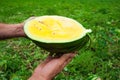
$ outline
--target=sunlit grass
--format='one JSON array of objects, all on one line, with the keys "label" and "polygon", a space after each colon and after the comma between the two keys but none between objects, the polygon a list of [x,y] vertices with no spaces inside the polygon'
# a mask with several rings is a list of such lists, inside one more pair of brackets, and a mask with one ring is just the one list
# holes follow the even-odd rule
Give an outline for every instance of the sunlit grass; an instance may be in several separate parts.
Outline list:
[{"label": "sunlit grass", "polygon": [[[57,15],[69,17],[74,19],[81,23],[84,27],[89,28],[91,28],[93,32],[91,34],[92,44],[90,48],[86,50],[82,49],[84,50],[79,51],[79,53],[73,60],[55,79],[56,80],[85,80],[92,76],[96,75],[97,76],[104,80],[119,80],[120,78],[120,55],[119,57],[120,49],[120,4],[119,6],[120,2],[119,0],[1,0],[0,3],[0,22],[7,23],[18,23],[22,22],[28,18],[32,16],[53,15]],[[27,80],[27,79],[32,73],[35,67],[43,60],[44,60],[47,55],[45,51],[42,50],[34,44],[31,40],[24,38],[13,38],[15,39],[3,40],[5,41],[0,41],[0,80],[16,80],[14,79],[21,80]]]}]

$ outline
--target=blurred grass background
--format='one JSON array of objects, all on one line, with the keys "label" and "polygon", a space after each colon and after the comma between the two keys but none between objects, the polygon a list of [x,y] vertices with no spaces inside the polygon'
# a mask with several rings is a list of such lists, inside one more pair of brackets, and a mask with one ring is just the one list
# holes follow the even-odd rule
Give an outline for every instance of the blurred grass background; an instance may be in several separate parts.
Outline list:
[{"label": "blurred grass background", "polygon": [[[66,66],[62,72],[57,76],[56,75],[55,80],[86,80],[91,78],[92,77],[96,76],[100,77],[101,80],[120,80],[120,0],[0,0],[0,22],[3,23],[18,23],[22,22],[28,18],[32,16],[53,15],[57,15],[64,16],[75,19],[76,20],[82,24],[85,28],[90,28],[94,31],[90,34],[92,39],[92,44],[90,48],[86,50],[84,49],[80,50],[76,57],[74,58],[70,64]],[[25,38],[13,38],[15,39],[11,39],[0,41],[0,80],[27,80],[30,76],[32,73],[34,69],[40,62],[46,58],[48,52],[42,50],[29,40]]]}]

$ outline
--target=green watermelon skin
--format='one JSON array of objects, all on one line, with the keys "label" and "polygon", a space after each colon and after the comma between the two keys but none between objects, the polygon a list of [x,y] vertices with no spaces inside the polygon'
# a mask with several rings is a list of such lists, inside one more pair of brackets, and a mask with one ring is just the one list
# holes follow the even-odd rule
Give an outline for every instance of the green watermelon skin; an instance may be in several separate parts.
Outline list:
[{"label": "green watermelon skin", "polygon": [[46,43],[40,42],[33,40],[34,43],[38,46],[44,49],[45,50],[49,51],[51,53],[67,53],[77,51],[81,49],[81,48],[85,46],[85,45],[90,39],[89,40],[89,35],[87,35],[82,38],[71,42],[61,43]]}]

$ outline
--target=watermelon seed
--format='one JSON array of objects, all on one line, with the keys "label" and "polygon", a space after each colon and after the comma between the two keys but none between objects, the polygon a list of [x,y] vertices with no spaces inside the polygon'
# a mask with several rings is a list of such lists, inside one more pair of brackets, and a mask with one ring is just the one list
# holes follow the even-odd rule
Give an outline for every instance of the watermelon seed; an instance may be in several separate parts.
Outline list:
[{"label": "watermelon seed", "polygon": [[44,22],[40,21],[38,21],[39,23],[44,24]]},{"label": "watermelon seed", "polygon": [[40,27],[39,30],[42,30]]},{"label": "watermelon seed", "polygon": [[42,30],[41,27],[39,27],[35,25],[35,26],[38,30]]},{"label": "watermelon seed", "polygon": [[54,35],[55,35],[55,32],[51,33]]}]

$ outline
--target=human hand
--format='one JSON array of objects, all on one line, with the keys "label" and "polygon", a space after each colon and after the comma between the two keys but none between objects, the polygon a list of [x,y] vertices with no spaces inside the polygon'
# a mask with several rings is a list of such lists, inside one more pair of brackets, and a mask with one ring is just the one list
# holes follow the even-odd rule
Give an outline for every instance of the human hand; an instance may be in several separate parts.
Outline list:
[{"label": "human hand", "polygon": [[44,62],[37,66],[37,67],[34,71],[33,75],[28,79],[31,80],[52,80],[57,74],[61,72],[64,67],[69,63],[76,54],[76,52],[72,53],[68,53],[59,55],[52,56],[51,53],[48,57],[47,59],[46,57],[46,60]]},{"label": "human hand", "polygon": [[26,37],[26,34],[24,32],[24,26],[26,22],[31,20],[35,18],[36,17],[31,17],[29,18],[23,22],[18,24],[22,26],[20,26],[22,29],[22,35]]},{"label": "human hand", "polygon": [[22,23],[14,24],[10,24],[0,23],[0,40],[12,38],[19,37],[25,37],[26,36],[23,29],[24,24]]},{"label": "human hand", "polygon": [[22,23],[14,24],[10,24],[0,23],[0,40],[12,38],[19,37],[27,37],[25,33],[24,32],[24,24],[28,21],[33,19],[36,17],[31,17],[29,18],[23,22]]},{"label": "human hand", "polygon": [[15,36],[22,37],[27,37],[24,31],[24,26],[26,22],[31,20],[35,18],[36,17],[31,17],[29,18],[23,22],[22,23],[14,24],[13,27],[14,25],[16,29],[16,33],[20,33],[19,34]]}]

